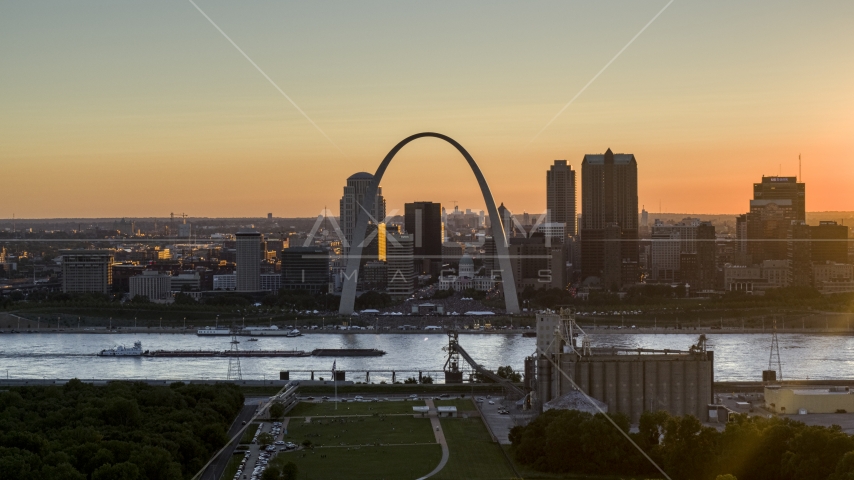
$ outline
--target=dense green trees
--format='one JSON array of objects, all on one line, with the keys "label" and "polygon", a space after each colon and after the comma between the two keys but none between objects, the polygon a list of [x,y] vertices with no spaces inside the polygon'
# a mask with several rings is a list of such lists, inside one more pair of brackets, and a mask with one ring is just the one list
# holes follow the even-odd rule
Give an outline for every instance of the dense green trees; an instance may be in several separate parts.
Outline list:
[{"label": "dense green trees", "polygon": [[[640,419],[638,432],[629,434],[633,441],[675,480],[712,480],[719,476],[731,475],[742,480],[854,480],[854,439],[836,427],[809,426],[787,419],[739,416],[721,432],[703,425],[693,416],[673,417],[664,412],[646,412]],[[576,411],[552,411],[546,412],[528,425],[514,427],[510,434],[514,455],[518,462],[544,472],[633,475],[656,474],[655,468],[602,414],[593,415]],[[624,432],[628,432],[628,422],[623,415],[614,415],[613,419]]]},{"label": "dense green trees", "polygon": [[372,290],[370,290],[358,296],[355,300],[354,306],[357,310],[370,309],[378,309],[388,307],[394,305],[394,301],[392,300],[391,296],[384,292],[379,292]]},{"label": "dense green trees", "polygon": [[199,470],[213,453],[225,444],[227,427],[243,406],[243,396],[234,385],[187,385],[176,383],[169,387],[153,387],[143,383],[115,382],[99,388],[73,379],[62,387],[16,387],[0,393],[0,479],[132,480],[189,478]]},{"label": "dense green trees", "polygon": [[283,417],[285,413],[285,405],[280,402],[274,402],[269,408],[269,414],[271,418],[275,419],[279,419]]},{"label": "dense green trees", "polygon": [[298,471],[296,464],[287,460],[287,455],[280,455],[273,458],[268,467],[261,476],[261,480],[296,480]]}]

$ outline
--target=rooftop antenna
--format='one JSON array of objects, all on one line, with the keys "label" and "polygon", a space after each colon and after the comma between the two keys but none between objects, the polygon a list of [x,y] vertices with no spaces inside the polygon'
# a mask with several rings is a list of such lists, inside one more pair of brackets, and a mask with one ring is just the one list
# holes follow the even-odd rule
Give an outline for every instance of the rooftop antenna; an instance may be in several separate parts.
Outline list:
[{"label": "rooftop antenna", "polygon": [[799,154],[799,167],[798,182],[801,183],[802,181],[802,169],[801,158],[801,154]]}]

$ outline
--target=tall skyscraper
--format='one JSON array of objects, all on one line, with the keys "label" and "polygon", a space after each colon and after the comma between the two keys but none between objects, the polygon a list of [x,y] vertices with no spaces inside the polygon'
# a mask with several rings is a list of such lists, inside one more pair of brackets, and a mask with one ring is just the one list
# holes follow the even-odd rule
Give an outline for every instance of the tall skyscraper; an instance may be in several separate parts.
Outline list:
[{"label": "tall skyscraper", "polygon": [[[605,266],[608,265],[608,276],[610,284],[604,285],[609,289],[613,284],[620,285],[637,281],[638,243],[638,204],[637,185],[638,181],[637,164],[634,154],[615,154],[609,149],[603,154],[594,155],[586,154],[582,162],[582,214],[580,227],[582,264],[582,278],[593,276],[602,277],[605,273]],[[618,238],[610,238],[608,242],[618,242],[620,249],[605,248],[605,240],[606,229],[609,236],[614,237],[615,227],[619,229]],[[617,264],[621,265],[620,279],[615,278],[615,270]],[[606,253],[617,258],[604,259]]]},{"label": "tall skyscraper", "polygon": [[236,233],[236,291],[260,291],[261,235],[259,232],[251,230],[241,230]]},{"label": "tall skyscraper", "polygon": [[789,200],[796,221],[801,222],[805,222],[805,183],[798,182],[796,177],[789,177],[773,176],[767,177],[763,176],[761,183],[754,183],[753,187],[754,195],[754,200],[776,201],[777,200]]},{"label": "tall skyscraper", "polygon": [[375,176],[366,172],[360,172],[350,176],[344,189],[344,193],[339,203],[340,226],[346,240],[342,249],[346,254],[352,241],[356,220],[364,208],[376,219],[374,223],[379,223],[384,221],[386,214],[386,206],[381,187],[377,187],[376,203],[372,206],[366,205],[365,195],[370,184]]},{"label": "tall skyscraper", "polygon": [[786,246],[787,248],[787,257],[789,270],[788,275],[788,285],[799,286],[813,286],[812,276],[813,272],[811,259],[812,255],[811,248],[811,227],[804,222],[793,222],[788,229]]},{"label": "tall skyscraper", "polygon": [[108,250],[66,250],[61,252],[62,258],[61,272],[62,276],[62,291],[68,293],[109,293],[112,288],[112,265],[114,261],[113,252]]},{"label": "tall skyscraper", "polygon": [[413,236],[414,242],[413,252],[414,256],[414,266],[416,273],[426,274],[431,272],[431,266],[433,262],[441,263],[442,247],[444,236],[444,226],[442,222],[442,208],[440,203],[421,201],[422,202],[405,203],[404,227],[407,233]]},{"label": "tall skyscraper", "polygon": [[563,223],[567,226],[565,230],[568,235],[576,235],[576,173],[566,160],[555,160],[554,163],[546,173],[547,208],[549,215],[546,222]]},{"label": "tall skyscraper", "polygon": [[387,236],[387,273],[388,277],[387,286],[387,291],[391,296],[400,297],[407,297],[412,295],[415,286],[414,281],[415,277],[413,256],[414,242],[412,235],[406,234],[399,234],[389,233]]}]

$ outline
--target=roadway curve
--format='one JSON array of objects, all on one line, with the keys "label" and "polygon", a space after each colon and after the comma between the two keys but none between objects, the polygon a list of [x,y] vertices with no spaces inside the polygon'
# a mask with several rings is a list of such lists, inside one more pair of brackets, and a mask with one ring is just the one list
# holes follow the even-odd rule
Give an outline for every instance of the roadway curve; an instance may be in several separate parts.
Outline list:
[{"label": "roadway curve", "polygon": [[449,458],[449,450],[438,416],[438,412],[435,407],[432,400],[428,399],[427,398],[426,403],[429,408],[429,412],[431,424],[431,428],[433,429],[437,443],[441,444],[442,452],[442,457],[436,468],[426,475],[416,480],[423,480],[435,475],[445,467]]}]

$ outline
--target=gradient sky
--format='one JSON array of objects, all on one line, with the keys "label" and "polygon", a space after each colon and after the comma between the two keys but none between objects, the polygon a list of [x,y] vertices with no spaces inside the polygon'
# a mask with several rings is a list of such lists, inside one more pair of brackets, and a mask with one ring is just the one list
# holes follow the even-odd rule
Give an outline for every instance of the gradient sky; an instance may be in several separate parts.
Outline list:
[{"label": "gradient sky", "polygon": [[[668,1],[664,0],[519,2],[235,2],[196,0],[197,4],[327,133],[339,150],[305,119],[187,0],[135,2],[2,2],[0,21],[0,217],[164,217],[171,211],[197,216],[315,216],[325,205],[336,212],[346,177],[357,171],[373,172],[388,150],[403,137],[421,131],[437,131],[456,138],[480,164],[497,200],[516,212],[545,209],[545,171],[554,159],[566,159],[578,170],[584,153],[633,152],[639,161],[639,201],[651,210],[703,213],[746,212],[753,182],[765,175],[796,174],[801,153],[808,211],[854,210],[854,1],[676,1],[535,141],[534,136]],[[382,183],[390,211],[407,201],[429,200],[479,209],[483,204],[473,176],[455,149],[432,138],[412,143],[395,158]]]}]

